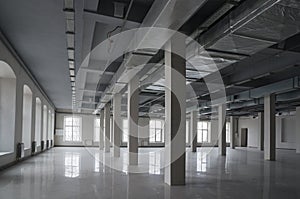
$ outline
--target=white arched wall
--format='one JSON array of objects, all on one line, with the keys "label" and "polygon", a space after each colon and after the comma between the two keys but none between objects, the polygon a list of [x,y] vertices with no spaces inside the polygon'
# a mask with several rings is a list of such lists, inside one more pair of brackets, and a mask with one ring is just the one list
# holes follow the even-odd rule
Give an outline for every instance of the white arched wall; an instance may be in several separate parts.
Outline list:
[{"label": "white arched wall", "polygon": [[[22,142],[23,106],[23,86],[26,85],[30,87],[33,96],[32,105],[31,142],[35,140],[35,119],[36,107],[35,102],[36,96],[42,101],[42,111],[45,104],[49,109],[54,110],[55,108],[51,101],[34,78],[30,73],[25,64],[19,57],[18,54],[0,31],[0,103],[0,169],[16,162],[17,160],[17,145]],[[24,157],[28,157],[32,155],[32,150],[28,149],[24,151]],[[41,152],[41,146],[39,146],[36,151]],[[43,113],[41,121],[43,126]],[[43,127],[42,125],[41,130],[41,135],[42,133]]]},{"label": "white arched wall", "polygon": [[49,140],[49,144],[50,146],[51,134],[51,126],[52,122],[51,119],[52,117],[51,110],[48,110],[48,130],[47,134],[48,132],[47,136],[47,140]]},{"label": "white arched wall", "polygon": [[44,105],[43,108],[43,134],[42,139],[44,142],[44,150],[46,146],[47,136],[47,120],[48,112],[47,114],[48,110],[47,112],[48,109],[46,105]]},{"label": "white arched wall", "polygon": [[24,148],[26,149],[31,148],[31,134],[32,116],[32,92],[28,85],[24,85],[23,88],[23,107],[22,130],[22,141],[24,144]]},{"label": "white arched wall", "polygon": [[40,98],[37,97],[36,99],[36,103],[35,118],[35,137],[34,141],[36,142],[36,146],[39,147],[41,143],[42,126],[42,103],[40,99]]},{"label": "white arched wall", "polygon": [[0,116],[0,155],[9,152],[13,152],[15,148],[14,149],[15,129],[15,121],[16,99],[16,77],[14,72],[10,66],[5,62],[0,60]]}]

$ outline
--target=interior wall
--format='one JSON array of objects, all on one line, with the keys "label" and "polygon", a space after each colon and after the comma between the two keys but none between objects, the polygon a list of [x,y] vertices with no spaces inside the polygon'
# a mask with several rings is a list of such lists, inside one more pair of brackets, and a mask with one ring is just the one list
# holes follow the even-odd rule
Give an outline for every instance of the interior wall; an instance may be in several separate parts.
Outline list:
[{"label": "interior wall", "polygon": [[56,119],[55,128],[56,133],[54,137],[55,142],[55,146],[90,146],[95,145],[93,146],[98,146],[98,143],[94,142],[94,121],[96,117],[95,115],[77,114],[73,114],[82,118],[82,130],[81,128],[82,136],[82,142],[74,142],[64,141],[63,137],[64,121],[64,117],[67,116],[72,116],[72,113],[56,113]]},{"label": "interior wall", "polygon": [[[0,114],[0,131],[3,133],[0,133],[0,152],[12,152],[14,151],[15,123],[15,114],[16,92],[16,79],[10,78],[0,78],[0,89],[1,93],[0,98],[1,109]],[[8,132],[9,133],[4,133],[4,132]]]},{"label": "interior wall", "polygon": [[[6,119],[1,124],[0,128],[1,130],[10,124],[11,132],[11,138],[7,137],[0,139],[5,141],[11,148],[11,152],[4,154],[0,154],[0,168],[6,165],[14,163],[17,159],[16,150],[17,144],[22,142],[22,133],[23,101],[23,89],[24,85],[28,85],[31,89],[32,93],[32,98],[34,99],[39,96],[43,105],[47,105],[54,112],[55,108],[48,98],[44,95],[40,89],[34,82],[23,67],[23,66],[15,56],[14,52],[11,51],[11,46],[8,47],[8,43],[4,43],[0,37],[0,61],[8,64],[11,68],[16,76],[16,81],[6,82],[13,85],[6,87],[11,89],[5,91],[6,95],[1,95],[0,100],[6,100],[11,103],[15,103],[15,113],[10,107],[8,111],[4,109],[9,107],[1,107],[1,111],[0,116]],[[35,119],[32,119],[31,126],[31,139],[30,143],[34,141],[35,135]],[[32,102],[32,108],[31,118],[35,118],[35,99]],[[31,145],[25,152],[25,157],[31,156]],[[5,83],[0,80],[0,89],[5,89],[3,86]],[[14,85],[16,89],[15,92],[12,92]],[[42,149],[38,147],[37,151],[40,151]],[[13,100],[15,97],[15,101]]]},{"label": "interior wall", "polygon": [[[276,119],[276,146],[277,148],[290,149],[295,149],[296,125],[295,116],[277,116]],[[259,146],[258,140],[259,126],[259,120],[258,118],[246,117],[240,117],[239,120],[239,136],[241,133],[241,128],[248,128],[248,146],[258,148]],[[235,141],[237,141],[237,145],[240,146],[240,141],[239,139]]]}]

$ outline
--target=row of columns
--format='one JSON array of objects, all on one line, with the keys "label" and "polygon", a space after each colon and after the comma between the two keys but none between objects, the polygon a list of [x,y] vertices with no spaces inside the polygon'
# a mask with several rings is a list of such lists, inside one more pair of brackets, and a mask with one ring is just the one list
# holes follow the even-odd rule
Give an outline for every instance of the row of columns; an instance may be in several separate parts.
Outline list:
[{"label": "row of columns", "polygon": [[[166,120],[165,127],[165,158],[166,162],[165,169],[165,175],[164,179],[167,184],[172,185],[185,185],[185,150],[186,144],[185,140],[186,122],[186,98],[185,94],[186,90],[186,81],[185,76],[186,66],[186,61],[181,57],[185,56],[185,38],[172,38],[165,46],[165,82],[166,86],[165,95],[165,116]],[[136,75],[128,84],[128,143],[129,165],[138,165],[138,129],[139,107],[139,79]],[[274,95],[265,96],[264,115],[259,116],[264,119],[261,125],[260,148],[265,150],[265,159],[271,160],[275,160],[275,99]],[[121,94],[115,94],[113,98],[113,117],[114,119],[112,139],[113,137],[113,153],[114,157],[120,157],[121,131]],[[110,152],[110,104],[108,103],[101,112],[100,117],[101,132],[100,135],[100,149],[104,148],[105,152]],[[226,112],[226,105],[218,105],[218,112],[219,152],[222,155],[226,155],[226,124],[225,120]],[[197,145],[197,110],[191,113],[191,143],[192,151],[196,153]],[[237,118],[231,116],[231,148],[234,148],[235,138],[237,131]],[[105,132],[103,133],[103,126],[105,126]],[[298,111],[300,118],[300,109]],[[103,134],[106,136],[103,138]]]}]

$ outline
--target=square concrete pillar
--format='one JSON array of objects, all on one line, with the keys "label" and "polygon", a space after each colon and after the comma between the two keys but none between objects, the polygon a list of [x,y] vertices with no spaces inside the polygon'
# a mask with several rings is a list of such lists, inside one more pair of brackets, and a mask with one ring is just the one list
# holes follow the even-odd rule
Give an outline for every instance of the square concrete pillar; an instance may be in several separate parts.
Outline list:
[{"label": "square concrete pillar", "polygon": [[190,123],[191,129],[190,127],[191,131],[191,135],[190,138],[191,136],[190,142],[191,140],[191,146],[192,152],[196,152],[197,150],[197,131],[198,111],[192,111],[191,114],[191,125]]},{"label": "square concrete pillar", "polygon": [[224,104],[222,104],[218,106],[218,134],[219,138],[218,140],[219,154],[223,156],[227,155],[226,154],[226,105]]},{"label": "square concrete pillar", "polygon": [[186,143],[185,139],[186,123],[186,76],[185,43],[185,39],[178,37],[172,37],[165,47],[165,119],[165,174],[165,183],[169,185],[185,185],[185,151]]},{"label": "square concrete pillar", "polygon": [[296,110],[296,153],[300,153],[300,107],[297,107]]},{"label": "square concrete pillar", "polygon": [[265,113],[261,112],[259,113],[258,114],[258,118],[259,126],[258,130],[259,128],[258,137],[258,142],[259,150],[262,151],[264,150],[264,114]]},{"label": "square concrete pillar", "polygon": [[107,103],[104,108],[104,115],[105,129],[104,144],[105,152],[110,152],[110,103]]},{"label": "square concrete pillar", "polygon": [[115,94],[113,98],[113,156],[116,157],[120,157],[120,153],[121,137],[121,129],[122,125],[121,120],[121,99],[122,95],[118,93],[119,94]]},{"label": "square concrete pillar", "polygon": [[102,150],[104,149],[104,112],[103,108],[100,112],[100,129],[99,144],[99,149]]},{"label": "square concrete pillar", "polygon": [[128,135],[128,139],[129,161],[129,165],[138,165],[138,127],[139,107],[139,80],[138,76],[136,76],[132,78],[128,84]]},{"label": "square concrete pillar", "polygon": [[238,118],[233,116],[231,116],[230,119],[230,147],[231,149],[235,149],[235,144],[236,144],[235,140],[235,136],[238,131]]},{"label": "square concrete pillar", "polygon": [[276,142],[275,115],[275,96],[276,95],[272,94],[264,97],[264,156],[265,160],[268,160],[275,161],[276,157]]}]

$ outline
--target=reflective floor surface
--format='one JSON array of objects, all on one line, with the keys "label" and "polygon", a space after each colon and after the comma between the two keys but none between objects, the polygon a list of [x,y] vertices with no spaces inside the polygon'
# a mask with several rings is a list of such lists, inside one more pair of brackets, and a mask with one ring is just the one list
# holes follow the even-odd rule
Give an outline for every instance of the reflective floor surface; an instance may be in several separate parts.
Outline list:
[{"label": "reflective floor surface", "polygon": [[170,187],[164,183],[163,168],[163,154],[160,148],[142,148],[138,150],[143,154],[140,158],[140,172],[146,173],[128,173],[126,149],[122,149],[121,154],[122,158],[114,159],[95,148],[54,148],[49,151],[34,157],[1,172],[0,177],[0,199],[92,199],[96,198],[131,199],[146,199],[159,198],[170,199],[199,198],[203,199],[228,198],[255,199],[300,198],[300,156],[292,150],[277,150],[277,162],[263,161],[263,153],[253,149],[244,149],[240,148],[233,150],[227,148],[227,157],[219,156],[217,148],[198,148],[198,153],[192,153],[187,148],[186,186],[180,186]]}]

